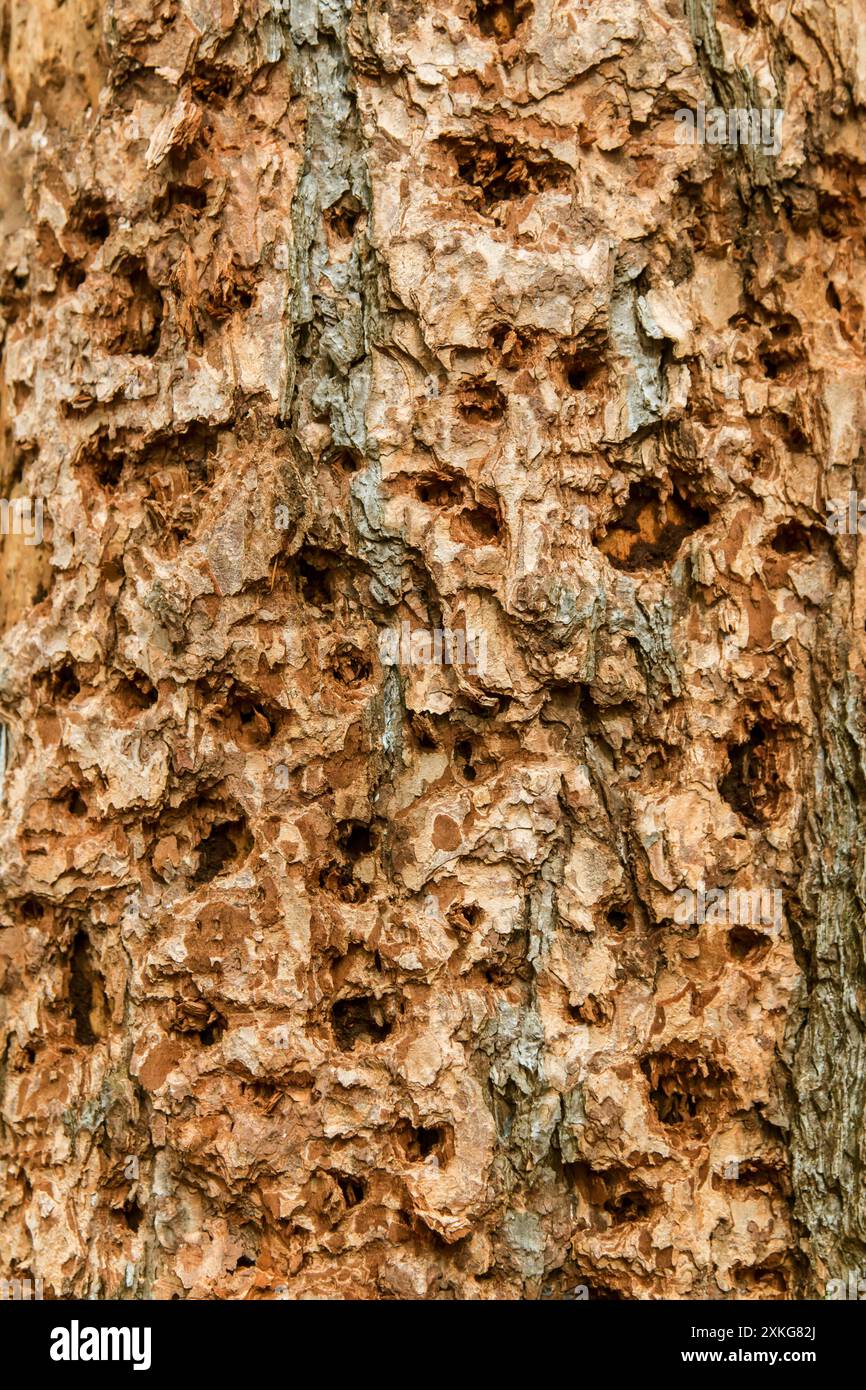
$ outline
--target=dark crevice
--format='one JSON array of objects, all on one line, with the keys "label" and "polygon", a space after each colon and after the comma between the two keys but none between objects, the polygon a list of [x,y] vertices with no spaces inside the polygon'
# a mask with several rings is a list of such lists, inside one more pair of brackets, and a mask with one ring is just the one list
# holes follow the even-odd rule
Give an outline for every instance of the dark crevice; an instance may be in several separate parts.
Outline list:
[{"label": "dark crevice", "polygon": [[770,939],[767,933],[754,930],[746,926],[741,925],[733,928],[729,931],[727,941],[729,954],[737,960],[748,960],[764,952],[770,944]]},{"label": "dark crevice", "polygon": [[678,1126],[689,1120],[702,1117],[707,1108],[721,1099],[727,1092],[727,1076],[710,1058],[659,1053],[644,1058],[640,1065],[649,1084],[651,1101],[661,1122],[667,1126]]},{"label": "dark crevice", "polygon": [[452,159],[455,173],[463,185],[466,198],[481,210],[491,210],[498,204],[520,199],[547,189],[566,186],[571,182],[572,172],[568,166],[557,159],[523,145],[511,135],[496,136],[480,134],[474,137],[444,136],[438,143]]},{"label": "dark crevice", "polygon": [[386,1002],[377,1000],[371,995],[335,1001],[331,1010],[331,1022],[336,1043],[341,1050],[352,1051],[357,1043],[377,1044],[387,1038],[392,1029],[392,1023],[386,1015]]},{"label": "dark crevice", "polygon": [[353,861],[373,853],[376,843],[375,833],[369,825],[359,822],[350,821],[342,823],[338,826],[337,841],[339,846],[348,861]]},{"label": "dark crevice", "polygon": [[484,37],[493,39],[504,44],[514,39],[527,19],[532,14],[532,5],[529,0],[475,0],[474,9],[475,22],[480,32]]},{"label": "dark crevice", "polygon": [[349,642],[342,642],[337,647],[329,663],[329,672],[336,683],[351,688],[359,687],[369,681],[372,673],[372,665],[363,652]]},{"label": "dark crevice", "polygon": [[394,1131],[400,1151],[404,1158],[411,1162],[422,1162],[430,1156],[435,1155],[444,1164],[453,1154],[453,1128],[448,1125],[415,1126],[407,1122],[402,1122]]},{"label": "dark crevice", "polygon": [[85,930],[79,930],[73,941],[69,958],[69,1006],[74,1028],[75,1041],[85,1046],[94,1046],[106,1033],[107,1010],[103,979],[93,964],[89,938]]},{"label": "dark crevice", "polygon": [[467,422],[479,424],[501,419],[505,412],[507,402],[504,393],[496,383],[482,378],[479,378],[460,387],[457,394],[457,411]]},{"label": "dark crevice", "polygon": [[720,794],[733,810],[749,823],[759,824],[768,820],[777,809],[783,792],[783,785],[778,766],[780,752],[778,742],[772,731],[760,722],[755,722],[744,740],[729,747],[727,755],[728,767],[718,784]]},{"label": "dark crevice", "polygon": [[240,866],[248,856],[253,842],[246,823],[246,818],[216,823],[198,847],[199,863],[193,878],[194,883],[207,883],[220,875]]},{"label": "dark crevice", "polygon": [[686,537],[708,524],[710,515],[704,508],[693,504],[675,490],[663,501],[657,486],[650,481],[642,480],[632,483],[625,506],[620,516],[608,526],[606,535],[598,542],[599,547],[615,567],[628,572],[644,569],[658,568],[673,560]]}]

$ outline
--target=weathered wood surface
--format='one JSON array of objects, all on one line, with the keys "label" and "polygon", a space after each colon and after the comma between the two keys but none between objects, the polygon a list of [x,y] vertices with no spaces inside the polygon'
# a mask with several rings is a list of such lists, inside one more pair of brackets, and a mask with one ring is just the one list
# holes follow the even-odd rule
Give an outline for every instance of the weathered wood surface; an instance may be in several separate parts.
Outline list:
[{"label": "weathered wood surface", "polygon": [[[0,817],[0,1276],[41,1278],[54,1295],[223,1298],[798,1297],[865,1265],[862,687],[866,578],[856,536],[827,529],[828,505],[864,488],[864,15],[857,0],[770,6],[763,0],[442,0],[331,0],[0,0],[0,462],[3,499],[45,503],[41,538],[3,513],[0,690],[5,776]],[[740,110],[754,143],[709,144],[719,113]]]}]

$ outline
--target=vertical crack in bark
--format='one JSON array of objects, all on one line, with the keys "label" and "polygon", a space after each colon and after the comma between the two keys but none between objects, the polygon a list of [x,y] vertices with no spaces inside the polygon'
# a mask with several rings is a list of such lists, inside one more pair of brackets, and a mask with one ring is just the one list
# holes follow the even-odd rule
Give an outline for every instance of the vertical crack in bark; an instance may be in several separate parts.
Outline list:
[{"label": "vertical crack in bark", "polygon": [[348,11],[343,4],[302,6],[290,30],[295,46],[293,63],[306,107],[304,162],[292,208],[295,251],[291,289],[293,368],[286,413],[299,440],[316,420],[329,422],[334,450],[356,450],[363,458],[367,452],[365,412],[369,371],[368,351],[369,291],[376,272],[365,231],[370,212],[370,196],[356,107],[354,81],[346,50]]}]

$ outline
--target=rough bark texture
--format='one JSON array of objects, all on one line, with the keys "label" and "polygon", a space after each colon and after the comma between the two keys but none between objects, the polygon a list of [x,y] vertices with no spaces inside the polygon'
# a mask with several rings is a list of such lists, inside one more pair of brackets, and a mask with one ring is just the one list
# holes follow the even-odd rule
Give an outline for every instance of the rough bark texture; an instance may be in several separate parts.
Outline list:
[{"label": "rough bark texture", "polygon": [[[0,493],[46,499],[44,544],[4,535],[0,701],[8,738],[0,830],[2,1007],[0,1275],[39,1277],[55,1297],[560,1297],[796,1297],[866,1263],[863,666],[866,576],[855,538],[827,534],[825,503],[865,484],[864,397],[866,17],[861,0],[441,0],[2,0]],[[678,144],[675,112],[698,105],[784,109],[781,151]],[[675,891],[707,886],[781,891],[781,923],[679,922]],[[484,662],[384,661],[381,640],[402,628],[482,633]]]}]

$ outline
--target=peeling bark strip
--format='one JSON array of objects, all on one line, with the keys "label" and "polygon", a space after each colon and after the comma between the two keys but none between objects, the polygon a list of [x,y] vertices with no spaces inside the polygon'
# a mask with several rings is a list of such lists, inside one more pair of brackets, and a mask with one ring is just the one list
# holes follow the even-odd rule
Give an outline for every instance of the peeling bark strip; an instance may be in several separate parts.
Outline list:
[{"label": "peeling bark strip", "polygon": [[[866,1264],[864,860],[864,568],[855,500],[864,492],[864,132],[856,5],[846,0],[782,14],[761,0],[447,0],[433,8],[412,0],[0,0],[0,548],[0,981],[0,1280],[37,1280],[48,1298],[788,1298],[845,1287]],[[769,140],[682,140],[680,112],[781,113]],[[827,525],[852,498],[854,525]]]}]

